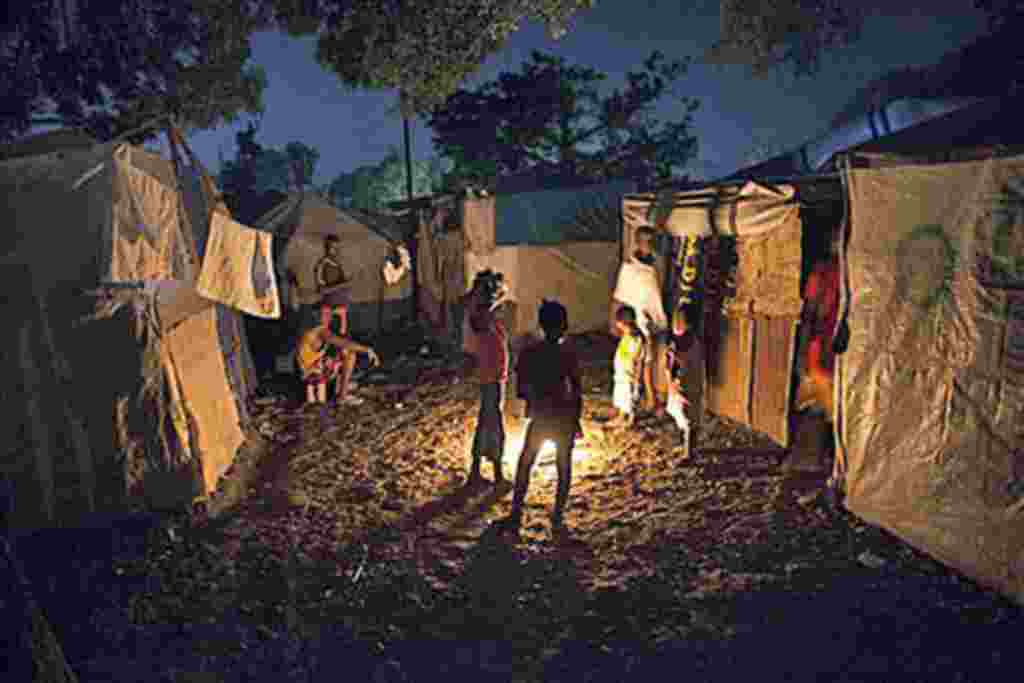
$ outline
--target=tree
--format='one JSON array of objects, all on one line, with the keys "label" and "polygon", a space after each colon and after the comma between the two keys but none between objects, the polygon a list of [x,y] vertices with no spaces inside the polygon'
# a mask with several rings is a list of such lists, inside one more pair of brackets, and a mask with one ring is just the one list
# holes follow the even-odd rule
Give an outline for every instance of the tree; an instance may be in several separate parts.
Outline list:
[{"label": "tree", "polygon": [[11,139],[41,122],[81,126],[102,139],[130,131],[162,114],[176,114],[187,127],[205,128],[236,120],[242,113],[259,114],[267,78],[261,69],[249,64],[249,35],[270,16],[259,2],[247,0],[141,0],[114,3],[107,0],[20,0],[9,5],[0,25],[0,140]]},{"label": "tree", "polygon": [[[787,70],[797,77],[815,75],[820,68],[822,58],[832,50],[855,43],[861,38],[864,21],[870,14],[888,11],[897,4],[886,0],[720,0],[721,18],[721,35],[705,56],[712,63],[742,64],[750,67],[755,75],[762,76],[774,70]],[[973,7],[986,15],[991,36],[1004,35],[1017,63],[1024,61],[1018,54],[1021,50],[1013,44],[1011,37],[1018,37],[1024,25],[1024,3],[1019,0],[961,0],[965,9]],[[932,2],[918,2],[913,5],[925,12],[932,8]],[[907,9],[908,2],[900,2],[900,9]]]},{"label": "tree", "polygon": [[[339,206],[348,206],[369,211],[385,210],[390,202],[406,200],[406,170],[404,161],[397,148],[392,148],[387,155],[379,164],[363,166],[350,173],[339,175],[332,183],[332,200]],[[415,196],[428,195],[439,189],[441,181],[439,167],[436,160],[413,161],[413,192]],[[341,193],[348,191],[347,195]]]},{"label": "tree", "polygon": [[[602,90],[607,75],[589,67],[568,64],[564,59],[535,51],[518,73],[505,72],[474,90],[459,89],[444,105],[429,115],[428,122],[439,150],[454,162],[454,175],[464,180],[489,182],[497,176],[534,169],[566,176],[581,176],[594,179],[632,178],[647,182],[668,179],[696,154],[696,139],[690,134],[691,116],[697,102],[672,92],[672,86],[686,72],[687,60],[669,61],[656,51],[643,64],[641,69],[628,73],[624,87],[609,91]],[[658,121],[654,108],[669,95],[677,97],[684,111],[681,119],[671,122]]]},{"label": "tree", "polygon": [[526,21],[538,20],[546,23],[554,38],[565,32],[568,21],[577,10],[593,6],[594,0],[386,0],[354,0],[350,2],[332,3],[315,0],[277,0],[279,20],[291,26],[293,33],[317,32],[317,60],[348,85],[359,88],[394,89],[402,93],[403,110],[406,114],[428,111],[451,95],[466,77],[477,70],[487,56],[501,49],[508,37]]},{"label": "tree", "polygon": [[286,193],[311,187],[320,155],[319,151],[300,142],[290,142],[281,149],[265,147],[256,141],[257,127],[251,123],[245,130],[236,133],[236,158],[222,161],[218,180],[229,207],[236,216],[251,220],[255,219],[248,207],[259,204],[258,198],[270,192]]}]

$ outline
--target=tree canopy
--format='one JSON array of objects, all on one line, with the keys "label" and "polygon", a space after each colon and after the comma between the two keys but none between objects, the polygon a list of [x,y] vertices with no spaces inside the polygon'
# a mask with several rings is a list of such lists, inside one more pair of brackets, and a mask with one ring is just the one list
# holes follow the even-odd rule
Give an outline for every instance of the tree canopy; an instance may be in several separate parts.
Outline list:
[{"label": "tree canopy", "polygon": [[[475,72],[487,57],[503,47],[508,37],[526,21],[535,20],[545,22],[553,36],[562,35],[575,11],[593,6],[594,0],[384,0],[354,0],[344,3],[332,3],[315,0],[278,0],[306,7],[306,20],[295,28],[296,32],[308,31],[315,26],[318,33],[317,58],[322,65],[336,73],[343,82],[352,86],[399,90],[406,113],[427,111],[445,100],[467,76]],[[319,19],[309,21],[311,15]]]},{"label": "tree canopy", "polygon": [[245,0],[139,0],[112,3],[107,0],[22,0],[8,4],[0,26],[0,141],[24,133],[40,121],[82,126],[102,140],[133,129],[159,114],[176,113],[185,125],[204,128],[235,120],[240,113],[260,113],[266,78],[261,69],[249,64],[249,35],[262,23],[259,4]]},{"label": "tree canopy", "polygon": [[261,203],[256,199],[269,192],[285,193],[311,187],[320,155],[319,151],[300,142],[290,142],[282,148],[265,147],[256,141],[257,127],[252,124],[236,134],[236,153],[234,158],[222,161],[218,180],[229,207],[236,216],[243,217],[251,221],[259,217],[250,214],[249,206]]},{"label": "tree canopy", "polygon": [[[471,90],[460,89],[428,117],[437,149],[454,163],[453,175],[463,181],[490,184],[496,177],[530,170],[589,179],[630,178],[649,183],[667,179],[696,155],[696,140],[690,132],[691,115],[697,102],[673,91],[674,84],[686,73],[687,60],[669,60],[656,51],[639,68],[627,74],[622,88],[606,89],[607,75],[590,67],[570,64],[564,59],[536,51],[518,72],[502,72],[496,79]],[[655,114],[655,108],[666,98],[677,97],[681,114],[676,121],[661,121]]]},{"label": "tree canopy", "polygon": [[[21,0],[7,3],[0,17],[0,140],[13,138],[40,122],[83,126],[102,139],[124,133],[160,114],[174,113],[189,128],[208,128],[261,112],[267,75],[250,63],[251,37],[256,31],[282,29],[293,35],[315,35],[317,60],[349,87],[397,90],[406,114],[430,112],[458,90],[461,83],[527,21],[544,21],[555,35],[565,31],[575,13],[592,6],[595,0],[246,0]],[[882,0],[721,0],[722,36],[709,56],[719,61],[746,63],[760,73],[779,67],[812,75],[825,52],[858,39],[865,18],[871,11],[889,6]],[[987,14],[993,31],[1015,36],[1024,24],[1024,4],[1018,0],[961,0]]]},{"label": "tree canopy", "polygon": [[[861,39],[865,20],[873,13],[883,14],[895,7],[904,11],[912,7],[920,10],[925,17],[934,6],[930,0],[902,0],[899,4],[887,0],[720,0],[721,28],[719,39],[705,56],[710,62],[742,64],[750,67],[754,75],[763,75],[774,70],[785,70],[797,76],[814,76],[820,68],[822,58],[831,51],[854,43]],[[1017,35],[1024,26],[1024,3],[1020,0],[960,0],[965,8],[974,8],[984,13],[991,34]]]},{"label": "tree canopy", "polygon": [[[392,148],[380,163],[359,167],[352,172],[339,174],[329,185],[326,192],[330,202],[342,208],[350,207],[370,211],[385,210],[389,203],[406,199],[406,170],[404,161],[397,148]],[[413,196],[428,195],[440,189],[441,171],[439,159],[412,161]]]}]

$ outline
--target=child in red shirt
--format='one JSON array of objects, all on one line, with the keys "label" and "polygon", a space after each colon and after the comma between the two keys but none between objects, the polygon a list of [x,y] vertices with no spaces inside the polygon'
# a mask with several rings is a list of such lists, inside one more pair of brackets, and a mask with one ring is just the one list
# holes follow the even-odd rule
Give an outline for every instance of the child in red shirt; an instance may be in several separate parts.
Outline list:
[{"label": "child in red shirt", "polygon": [[481,284],[473,284],[476,292],[468,312],[471,331],[475,336],[475,348],[479,366],[479,380],[481,393],[480,408],[472,448],[472,462],[469,476],[468,485],[473,486],[482,482],[481,467],[482,458],[486,457],[493,465],[495,486],[505,484],[502,465],[505,443],[504,419],[502,410],[504,393],[508,378],[508,339],[504,326],[494,313],[500,297],[501,281],[496,275],[485,270]]}]

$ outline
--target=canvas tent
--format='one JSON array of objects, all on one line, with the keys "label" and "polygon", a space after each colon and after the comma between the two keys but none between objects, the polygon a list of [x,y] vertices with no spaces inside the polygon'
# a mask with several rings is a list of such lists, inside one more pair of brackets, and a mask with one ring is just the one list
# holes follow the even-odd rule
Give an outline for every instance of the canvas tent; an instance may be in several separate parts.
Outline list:
[{"label": "canvas tent", "polygon": [[7,416],[3,423],[0,475],[14,483],[13,527],[17,530],[78,523],[91,513],[117,512],[136,507],[178,506],[210,494],[244,439],[245,400],[255,383],[237,308],[257,315],[274,316],[278,309],[276,287],[265,277],[271,267],[269,238],[236,223],[222,211],[211,211],[191,168],[180,165],[181,177],[169,161],[130,144],[46,144],[46,137],[29,145],[0,152],[0,217],[0,275],[5,319],[13,322],[2,359]]},{"label": "canvas tent", "polygon": [[636,187],[631,182],[475,197],[460,197],[436,204],[420,222],[417,259],[421,310],[436,329],[457,337],[460,321],[457,304],[471,284],[477,272],[489,268],[502,272],[510,289],[506,323],[513,339],[538,333],[537,310],[543,298],[556,298],[568,308],[571,334],[607,329],[611,289],[619,262],[620,196]]},{"label": "canvas tent", "polygon": [[288,284],[290,272],[294,276],[298,286],[287,287],[286,305],[293,310],[318,303],[314,275],[316,263],[324,254],[324,238],[331,234],[339,239],[341,264],[347,276],[351,278],[349,318],[350,330],[355,334],[374,334],[391,327],[401,318],[411,314],[411,278],[405,277],[395,284],[387,283],[382,271],[387,260],[395,258],[395,250],[400,240],[385,218],[339,209],[318,195],[297,193],[291,195],[256,221],[256,227],[272,234],[279,240],[278,281]]}]

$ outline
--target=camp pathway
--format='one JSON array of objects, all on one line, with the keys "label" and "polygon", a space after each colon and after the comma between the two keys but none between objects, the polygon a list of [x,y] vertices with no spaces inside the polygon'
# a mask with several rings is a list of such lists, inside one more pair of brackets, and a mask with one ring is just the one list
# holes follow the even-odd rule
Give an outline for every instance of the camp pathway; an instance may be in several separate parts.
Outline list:
[{"label": "camp pathway", "polygon": [[[372,553],[388,560],[411,559],[440,590],[461,573],[466,558],[492,524],[510,511],[511,490],[485,486],[469,491],[464,485],[478,401],[478,386],[451,365],[420,369],[415,386],[385,383],[360,387],[361,406],[300,406],[284,397],[266,399],[256,406],[255,420],[273,442],[273,454],[263,465],[257,494],[247,505],[259,511],[270,536],[285,518],[318,515],[330,529],[295,541],[306,551],[360,543],[375,537]],[[534,470],[521,534],[512,540],[523,554],[552,553],[576,565],[591,587],[620,585],[651,572],[647,559],[681,533],[693,538],[713,539],[752,507],[763,517],[783,493],[785,475],[778,466],[784,452],[736,425],[710,418],[701,450],[687,461],[670,420],[646,420],[632,432],[604,430],[600,419],[607,413],[608,367],[601,357],[586,365],[584,437],[576,446],[566,535],[553,536],[548,519],[557,483],[553,458],[542,454]],[[511,481],[522,440],[523,420],[507,417],[508,444],[504,472]],[[382,544],[377,533],[382,528],[399,529],[401,536]],[[746,476],[760,467],[759,477]]]},{"label": "camp pathway", "polygon": [[[324,636],[343,629],[361,649],[411,674],[382,680],[449,680],[454,672],[491,675],[482,680],[519,681],[648,680],[668,667],[709,680],[737,680],[740,673],[779,681],[794,670],[807,675],[793,680],[861,680],[852,674],[877,670],[943,672],[942,680],[966,680],[1000,665],[1018,649],[1020,610],[826,502],[819,493],[827,470],[791,472],[784,452],[734,424],[708,416],[699,448],[685,458],[668,421],[649,419],[632,432],[603,431],[598,420],[606,405],[610,367],[599,358],[585,366],[586,414],[567,515],[568,537],[552,536],[547,519],[555,486],[554,468],[542,461],[535,469],[521,538],[502,537],[491,524],[509,512],[510,492],[463,489],[479,388],[455,367],[425,357],[414,372],[386,372],[387,381],[362,384],[363,406],[303,408],[286,395],[265,396],[254,409],[255,426],[269,441],[269,453],[255,464],[257,476],[240,506],[163,537],[143,560],[122,565],[123,576],[159,587],[133,596],[126,607],[135,623],[215,624],[235,620],[258,639],[204,642],[201,649],[229,666],[270,667],[251,658],[272,642],[316,650],[324,661],[335,661],[342,646]],[[948,653],[948,642],[967,642],[974,626],[985,627],[985,647]],[[522,424],[509,418],[510,451],[515,452]]]}]

